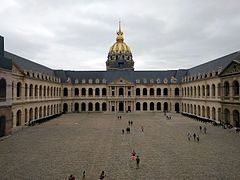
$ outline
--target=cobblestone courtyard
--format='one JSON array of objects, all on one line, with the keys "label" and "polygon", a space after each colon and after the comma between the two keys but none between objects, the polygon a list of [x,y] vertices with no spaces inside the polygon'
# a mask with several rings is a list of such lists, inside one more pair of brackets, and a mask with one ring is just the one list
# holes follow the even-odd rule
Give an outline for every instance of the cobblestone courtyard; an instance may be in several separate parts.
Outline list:
[{"label": "cobblestone courtyard", "polygon": [[[33,127],[27,128],[0,142],[0,179],[3,180],[7,179],[11,180],[46,179],[52,180],[57,179],[67,179],[68,175],[74,174],[77,179],[82,179],[82,171],[86,171],[86,180],[97,180],[103,169],[107,175],[106,180],[143,180],[188,179],[240,179],[240,135],[218,127],[211,126],[206,124],[208,130],[207,134],[199,133],[199,125],[205,126],[205,124],[195,121],[177,114],[172,114],[172,120],[166,120],[165,116],[161,113],[125,114],[99,114],[101,113],[89,114],[67,114],[45,123]],[[200,142],[187,141],[187,132],[197,132],[200,136]],[[136,169],[136,162],[129,159],[133,148],[139,156],[141,160],[139,169]],[[128,127],[128,120],[133,120],[133,125],[130,134],[122,134],[121,129]],[[122,116],[121,120],[116,119],[118,115]],[[141,126],[144,126],[144,132],[141,132]]]}]

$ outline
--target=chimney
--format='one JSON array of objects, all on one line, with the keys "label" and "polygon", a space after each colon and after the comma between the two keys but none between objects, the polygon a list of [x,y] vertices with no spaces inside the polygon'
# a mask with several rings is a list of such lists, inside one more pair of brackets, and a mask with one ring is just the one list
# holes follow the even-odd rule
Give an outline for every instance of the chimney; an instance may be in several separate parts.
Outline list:
[{"label": "chimney", "polygon": [[3,57],[4,55],[4,37],[0,36],[0,57]]}]

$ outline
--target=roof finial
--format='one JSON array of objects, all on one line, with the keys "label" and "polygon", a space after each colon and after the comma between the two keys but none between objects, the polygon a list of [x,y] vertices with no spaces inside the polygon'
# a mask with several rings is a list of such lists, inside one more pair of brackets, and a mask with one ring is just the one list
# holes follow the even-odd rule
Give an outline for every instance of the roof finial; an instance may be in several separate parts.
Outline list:
[{"label": "roof finial", "polygon": [[121,20],[119,18],[119,32],[121,32]]}]

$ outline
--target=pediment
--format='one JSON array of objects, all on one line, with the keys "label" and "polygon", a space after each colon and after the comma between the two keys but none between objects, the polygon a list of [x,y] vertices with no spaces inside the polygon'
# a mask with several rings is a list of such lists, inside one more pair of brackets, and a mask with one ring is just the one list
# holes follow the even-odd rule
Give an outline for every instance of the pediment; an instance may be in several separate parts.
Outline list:
[{"label": "pediment", "polygon": [[131,82],[121,77],[119,78],[118,78],[114,80],[109,84],[113,85],[128,85],[133,84]]},{"label": "pediment", "polygon": [[229,75],[234,74],[240,73],[240,62],[238,61],[232,61],[231,64],[230,64],[225,68],[221,74],[221,76]]},{"label": "pediment", "polygon": [[25,76],[24,72],[15,64],[13,64],[12,67],[12,73],[15,75],[21,76]]}]

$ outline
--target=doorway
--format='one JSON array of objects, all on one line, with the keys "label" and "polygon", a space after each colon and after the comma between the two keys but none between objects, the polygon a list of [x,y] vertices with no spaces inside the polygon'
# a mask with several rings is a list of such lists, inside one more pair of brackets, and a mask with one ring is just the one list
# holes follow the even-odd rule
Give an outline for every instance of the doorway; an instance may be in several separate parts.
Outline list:
[{"label": "doorway", "polygon": [[124,111],[124,106],[123,102],[119,102],[119,111],[122,111],[120,112]]}]

